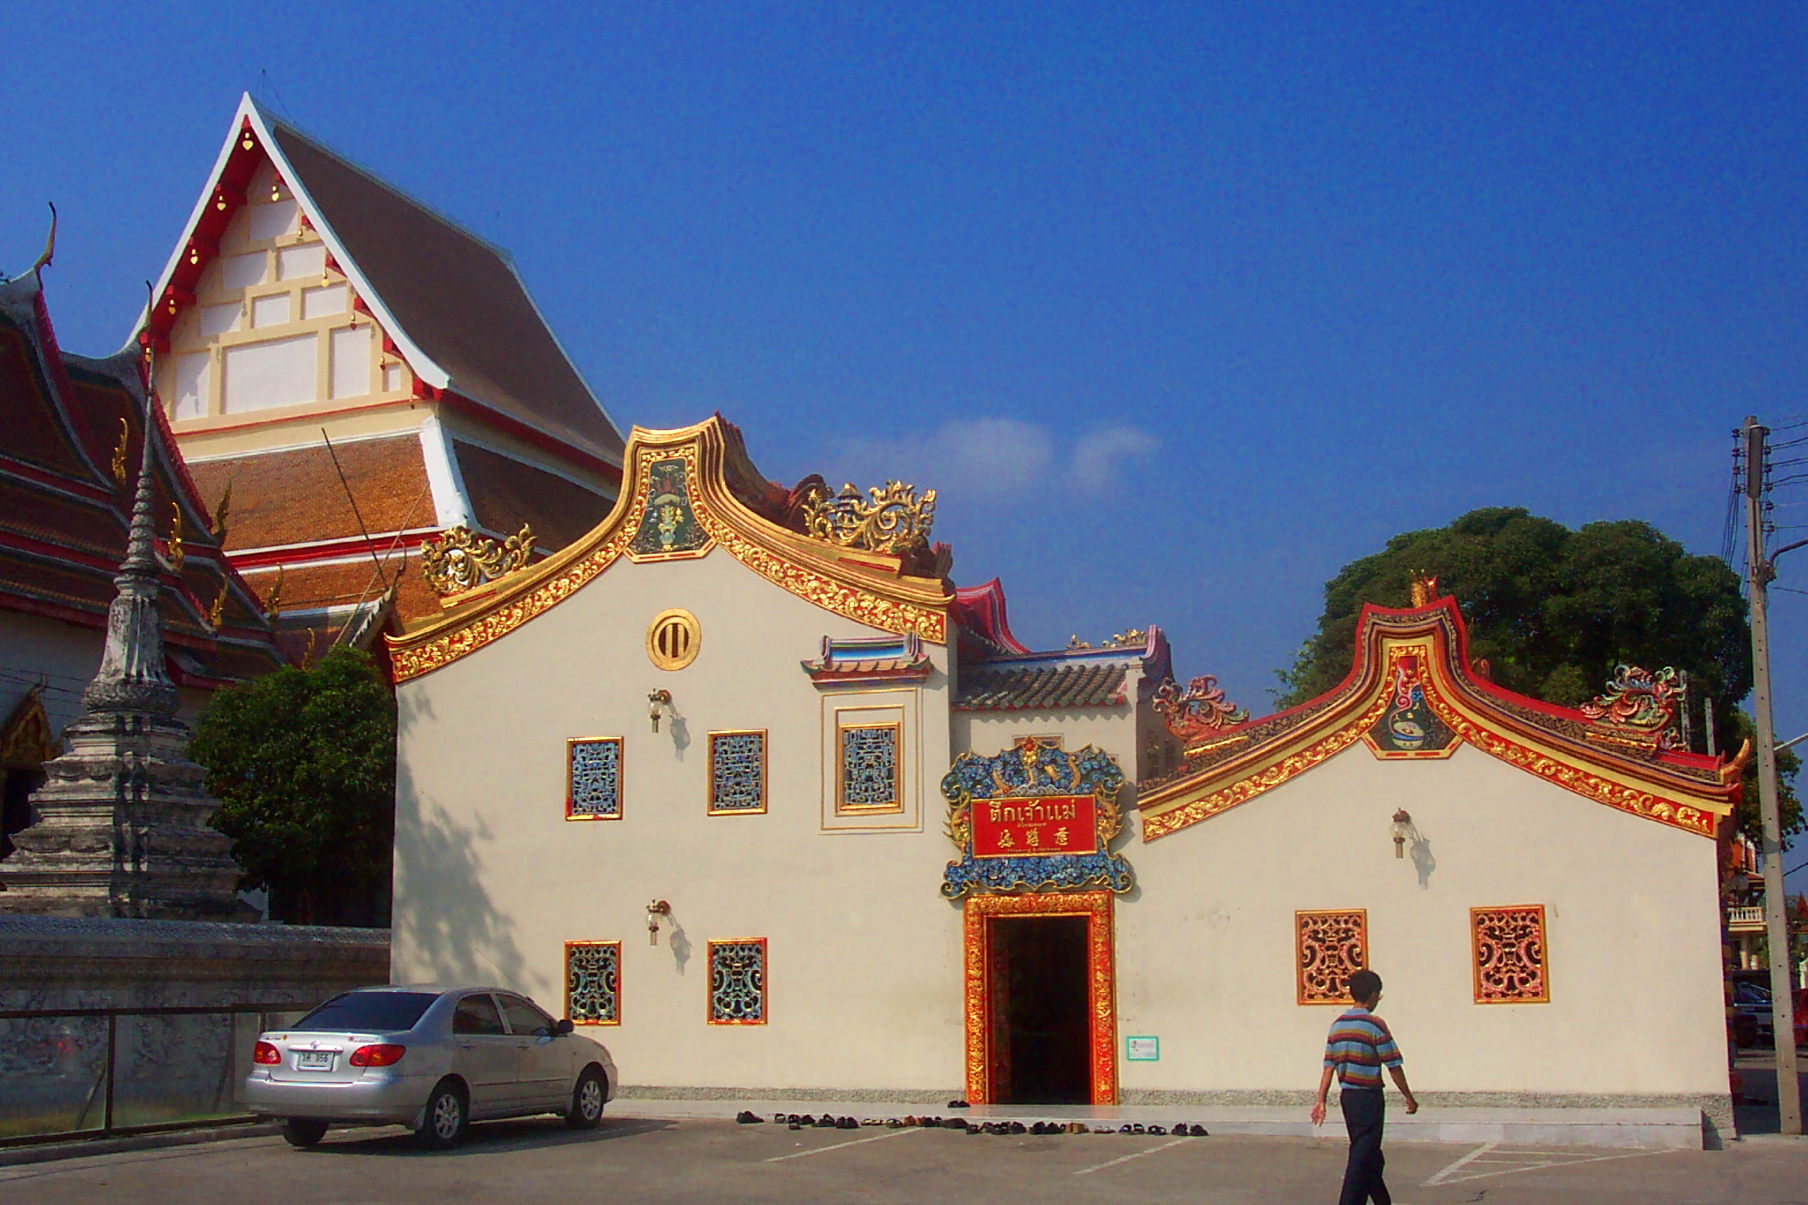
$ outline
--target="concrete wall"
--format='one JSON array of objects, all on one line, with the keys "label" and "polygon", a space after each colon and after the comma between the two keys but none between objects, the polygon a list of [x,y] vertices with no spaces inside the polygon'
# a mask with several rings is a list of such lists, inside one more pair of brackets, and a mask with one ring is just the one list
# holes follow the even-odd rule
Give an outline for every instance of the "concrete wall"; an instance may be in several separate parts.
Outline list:
[{"label": "concrete wall", "polygon": [[[1401,1044],[1415,1088],[1433,1092],[1549,1094],[1727,1094],[1727,1069],[1720,1001],[1714,843],[1576,796],[1465,745],[1444,761],[1382,762],[1358,744],[1298,778],[1210,820],[1126,851],[1139,873],[1139,891],[1118,910],[1121,1031],[1162,1036],[1160,1062],[1123,1064],[1124,1090],[1310,1088],[1333,1007],[1296,1005],[1294,911],[1367,908],[1371,964],[1387,981],[1381,1009]],[[1474,1004],[1469,908],[1540,903],[1546,908],[1550,1004]],[[1397,807],[1408,808],[1424,842],[1395,860],[1389,818]]]},{"label": "concrete wall", "polygon": [[[890,1087],[951,1092],[961,1081],[960,911],[937,895],[942,866],[954,852],[944,835],[938,781],[950,763],[946,647],[925,645],[935,667],[926,684],[907,690],[908,815],[876,818],[886,830],[830,830],[821,801],[835,790],[825,751],[836,707],[898,698],[898,690],[818,689],[800,666],[828,635],[848,639],[877,633],[780,590],[717,549],[702,560],[616,565],[565,602],[477,653],[401,686],[394,964],[396,979],[496,980],[523,989],[554,1010],[564,1008],[563,943],[572,940],[622,941],[622,1024],[598,1029],[629,1084]],[[768,938],[768,1025],[706,1025],[709,939]],[[707,816],[708,732],[742,727],[768,730],[768,813]],[[624,818],[610,821],[565,820],[567,737],[624,736]],[[644,645],[653,616],[672,606],[692,610],[702,626],[697,660],[676,673],[653,668]],[[649,730],[647,692],[668,688],[679,719]],[[646,904],[659,898],[673,906],[656,947],[647,943]]]}]

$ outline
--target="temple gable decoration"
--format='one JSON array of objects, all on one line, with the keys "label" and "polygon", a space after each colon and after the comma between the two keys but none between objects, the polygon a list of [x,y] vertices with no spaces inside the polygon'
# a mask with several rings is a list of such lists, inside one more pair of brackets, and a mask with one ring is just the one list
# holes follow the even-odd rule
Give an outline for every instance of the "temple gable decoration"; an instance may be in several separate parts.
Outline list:
[{"label": "temple gable decoration", "polygon": [[970,895],[1073,891],[1104,887],[1121,894],[1134,886],[1134,873],[1124,858],[1108,848],[1123,826],[1116,798],[1125,778],[1112,756],[1090,745],[1075,751],[1063,750],[1059,737],[1025,737],[997,755],[963,754],[940,783],[950,809],[945,832],[962,853],[946,866],[941,894],[951,900]]},{"label": "temple gable decoration", "polygon": [[[563,601],[620,560],[649,563],[705,557],[720,549],[769,582],[817,606],[878,630],[945,644],[951,595],[943,576],[925,576],[921,563],[904,555],[836,544],[787,524],[781,491],[759,475],[747,458],[737,430],[718,416],[691,427],[667,431],[633,430],[625,457],[624,488],[610,514],[594,528],[549,558],[458,595],[445,613],[412,626],[401,637],[387,637],[396,682],[406,681],[471,654]],[[946,566],[947,550],[939,547],[926,564]]]},{"label": "temple gable decoration", "polygon": [[1361,741],[1376,758],[1391,761],[1449,757],[1463,743],[1588,800],[1711,839],[1737,802],[1746,750],[1728,760],[1678,750],[1671,729],[1679,686],[1672,671],[1622,666],[1603,697],[1576,709],[1521,696],[1492,682],[1469,661],[1466,628],[1454,598],[1433,596],[1435,583],[1415,583],[1415,605],[1407,608],[1365,607],[1358,622],[1354,663],[1344,682],[1322,695],[1271,717],[1201,723],[1199,703],[1179,708],[1175,698],[1164,712],[1171,730],[1186,742],[1181,767],[1138,785],[1144,841],[1160,838],[1240,805],[1310,770]]}]

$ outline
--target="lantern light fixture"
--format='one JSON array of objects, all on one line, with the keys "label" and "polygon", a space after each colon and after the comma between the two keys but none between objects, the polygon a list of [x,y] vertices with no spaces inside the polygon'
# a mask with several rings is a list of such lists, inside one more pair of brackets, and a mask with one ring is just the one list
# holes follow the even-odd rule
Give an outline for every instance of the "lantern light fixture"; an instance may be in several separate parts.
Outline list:
[{"label": "lantern light fixture", "polygon": [[659,920],[662,917],[670,918],[671,908],[670,903],[662,899],[655,899],[646,906],[648,932],[650,945],[658,945]]},{"label": "lantern light fixture", "polygon": [[1410,814],[1406,809],[1400,808],[1392,815],[1391,833],[1397,859],[1403,858],[1405,844],[1414,831]]},{"label": "lantern light fixture", "polygon": [[669,690],[661,688],[648,693],[649,713],[652,731],[657,734],[662,713],[672,703],[672,696]]}]

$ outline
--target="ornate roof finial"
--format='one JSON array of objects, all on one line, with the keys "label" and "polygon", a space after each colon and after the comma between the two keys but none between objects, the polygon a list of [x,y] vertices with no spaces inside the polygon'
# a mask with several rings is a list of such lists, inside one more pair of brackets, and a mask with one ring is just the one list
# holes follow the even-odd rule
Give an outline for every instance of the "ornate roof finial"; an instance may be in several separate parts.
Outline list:
[{"label": "ornate roof finial", "polygon": [[28,271],[34,275],[52,263],[55,245],[58,219],[56,209],[53,202],[47,202],[51,212],[51,222],[44,251]]},{"label": "ornate roof finial", "polygon": [[110,606],[106,641],[100,668],[82,695],[85,707],[91,712],[141,712],[165,717],[174,715],[178,704],[176,688],[167,675],[158,601],[160,596],[159,567],[155,553],[154,490],[155,450],[154,338],[146,342],[146,367],[143,448],[125,556],[114,582],[117,592]]},{"label": "ornate roof finial", "polygon": [[1411,571],[1410,586],[1412,607],[1419,608],[1430,606],[1438,600],[1438,577],[1434,574],[1426,574],[1420,571]]}]

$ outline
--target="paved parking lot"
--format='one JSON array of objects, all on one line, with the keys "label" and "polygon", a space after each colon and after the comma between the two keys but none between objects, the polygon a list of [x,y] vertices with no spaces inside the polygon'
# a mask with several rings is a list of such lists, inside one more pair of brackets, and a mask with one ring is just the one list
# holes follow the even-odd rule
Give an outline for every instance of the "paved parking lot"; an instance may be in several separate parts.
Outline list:
[{"label": "paved parking lot", "polygon": [[[948,1129],[803,1129],[713,1121],[653,1121],[614,1116],[592,1133],[573,1134],[553,1118],[476,1125],[463,1147],[443,1156],[420,1152],[403,1130],[339,1130],[314,1151],[294,1151],[274,1135],[0,1167],[0,1200],[34,1204],[257,1200],[277,1205],[306,1202],[585,1201],[694,1203],[751,1202],[997,1203],[1014,1200],[1161,1203],[1319,1202],[1334,1200],[1343,1160],[1342,1142],[1289,1138],[1180,1138],[1142,1135],[974,1136]],[[1720,1152],[1548,1150],[1506,1146],[1397,1145],[1389,1151],[1389,1180],[1400,1205],[1485,1201],[1495,1205],[1808,1202],[1808,1143],[1770,1138]]]}]

